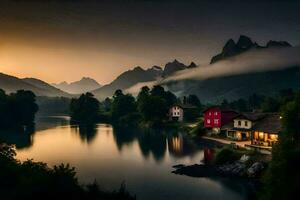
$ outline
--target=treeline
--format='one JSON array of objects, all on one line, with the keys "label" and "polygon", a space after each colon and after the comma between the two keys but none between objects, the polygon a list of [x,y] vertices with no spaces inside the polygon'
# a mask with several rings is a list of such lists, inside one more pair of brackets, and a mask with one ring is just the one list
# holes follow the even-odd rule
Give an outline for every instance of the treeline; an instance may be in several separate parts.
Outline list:
[{"label": "treeline", "polygon": [[[96,122],[100,120],[108,120],[116,125],[129,126],[135,126],[142,123],[151,126],[159,126],[168,120],[168,116],[169,108],[176,103],[184,103],[179,99],[171,92],[158,85],[150,88],[146,86],[141,89],[137,97],[135,98],[130,94],[124,94],[122,90],[116,90],[112,98],[106,98],[103,102],[99,102],[91,93],[82,94],[78,99],[71,99],[70,110],[72,121],[83,122]],[[185,100],[187,104],[195,106],[198,108],[195,112],[187,114],[189,120],[194,120],[200,115],[200,111],[202,108],[202,104],[196,95],[189,95]]]},{"label": "treeline", "polygon": [[120,189],[116,191],[107,191],[101,190],[96,182],[84,186],[79,184],[76,175],[75,169],[67,164],[67,165],[62,164],[58,166],[54,166],[53,168],[49,168],[46,163],[38,162],[33,162],[31,159],[24,162],[14,159],[16,154],[14,147],[4,144],[0,144],[0,199],[11,200],[16,200],[20,199],[29,200],[51,200],[55,199],[90,200],[90,199],[97,200],[134,200],[136,198],[128,193],[124,185],[121,185]]},{"label": "treeline", "polygon": [[5,91],[0,89],[0,127],[1,129],[6,128],[18,128],[24,126],[29,126],[33,125],[35,117],[35,115],[38,110],[38,106],[36,103],[36,97],[34,93],[30,91],[19,90],[16,93],[6,94]]},{"label": "treeline", "polygon": [[223,101],[220,105],[223,108],[227,108],[242,112],[250,112],[254,111],[269,112],[279,112],[281,107],[296,97],[297,93],[291,89],[287,89],[279,91],[278,95],[272,97],[270,96],[266,96],[258,94],[254,94],[245,99],[240,98],[240,99],[230,102],[228,102],[225,98]]},{"label": "treeline", "polygon": [[279,200],[284,199],[288,200],[299,199],[300,177],[300,108],[300,92],[296,93],[290,93],[289,91],[288,95],[284,95],[277,99],[276,102],[285,103],[280,106],[282,121],[283,128],[279,135],[279,139],[277,144],[273,147],[272,152],[272,160],[263,181],[264,183],[264,189],[261,194],[261,199],[270,200]]},{"label": "treeline", "polygon": [[69,107],[71,100],[70,98],[62,97],[54,97],[38,96],[36,99],[37,105],[38,103],[39,109],[38,114],[43,115],[64,115],[69,114]]}]

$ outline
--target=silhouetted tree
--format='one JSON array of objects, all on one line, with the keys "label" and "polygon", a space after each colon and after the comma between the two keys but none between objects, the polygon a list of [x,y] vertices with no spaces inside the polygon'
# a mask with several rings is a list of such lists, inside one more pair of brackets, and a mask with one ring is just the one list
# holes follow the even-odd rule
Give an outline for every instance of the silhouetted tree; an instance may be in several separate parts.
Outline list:
[{"label": "silhouetted tree", "polygon": [[271,200],[279,200],[284,199],[288,200],[297,199],[299,195],[299,184],[300,174],[299,170],[300,166],[300,94],[298,94],[294,101],[290,101],[290,102],[283,106],[282,117],[283,131],[279,135],[279,140],[277,144],[273,147],[272,154],[272,160],[265,178],[265,189],[262,193],[262,199]]},{"label": "silhouetted tree", "polygon": [[114,95],[112,104],[111,111],[112,118],[114,121],[118,121],[120,118],[137,111],[137,106],[135,100],[135,99],[132,95],[128,94],[123,94],[122,90],[117,90]]},{"label": "silhouetted tree", "polygon": [[83,94],[77,99],[73,98],[71,101],[70,106],[70,112],[72,121],[76,122],[85,123],[93,123],[97,121],[97,119],[99,112],[99,101],[95,98],[94,98],[93,94],[89,93],[85,93],[87,94]]},{"label": "silhouetted tree", "polygon": [[6,128],[26,126],[30,126],[34,123],[35,115],[38,110],[38,106],[36,103],[36,97],[34,93],[30,91],[20,90],[15,93],[11,93],[10,95],[6,95],[4,91],[0,89],[0,128]]}]

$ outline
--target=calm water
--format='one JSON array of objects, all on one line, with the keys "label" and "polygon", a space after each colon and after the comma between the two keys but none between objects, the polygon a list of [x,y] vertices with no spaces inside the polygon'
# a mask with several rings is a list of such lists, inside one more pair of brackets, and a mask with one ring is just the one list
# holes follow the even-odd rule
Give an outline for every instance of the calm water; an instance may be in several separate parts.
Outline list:
[{"label": "calm water", "polygon": [[175,132],[170,133],[162,132],[155,132],[139,133],[135,131],[116,130],[111,125],[105,124],[99,124],[94,127],[84,128],[69,125],[67,117],[47,117],[41,118],[37,121],[35,130],[30,134],[17,134],[13,133],[1,134],[1,139],[7,142],[16,144],[17,148],[17,158],[23,160],[28,158],[32,158],[36,161],[41,161],[46,162],[51,166],[62,162],[71,164],[76,167],[80,182],[85,183],[91,182],[96,179],[101,186],[106,189],[117,189],[124,180],[129,191],[137,195],[138,199],[194,199],[246,199],[247,194],[245,185],[241,181],[226,179],[196,178],[172,174],[173,166],[179,164],[185,164],[189,165],[202,162],[204,154],[203,151],[206,145],[202,144],[196,144],[192,141],[184,137],[181,133]]}]

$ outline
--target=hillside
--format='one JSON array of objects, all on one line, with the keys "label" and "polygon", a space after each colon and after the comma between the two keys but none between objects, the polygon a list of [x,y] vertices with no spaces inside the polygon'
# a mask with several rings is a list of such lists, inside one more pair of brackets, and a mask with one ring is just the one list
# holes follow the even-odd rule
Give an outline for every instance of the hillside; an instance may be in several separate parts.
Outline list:
[{"label": "hillside", "polygon": [[296,89],[300,90],[300,66],[294,66],[286,69],[263,72],[256,72],[244,74],[225,76],[207,79],[205,80],[192,80],[174,81],[167,84],[168,89],[175,93],[179,96],[190,94],[195,94],[204,102],[209,102],[213,103],[222,101],[223,99],[232,100],[240,98],[246,98],[250,95],[254,93],[266,95],[273,95],[277,94],[280,90],[289,88]]},{"label": "hillside", "polygon": [[24,89],[25,90],[30,90],[34,92],[37,96],[70,96],[70,95],[57,89],[46,83],[37,79],[20,79],[14,76],[11,76],[6,74],[0,73],[0,88],[4,90],[8,93],[14,92],[18,90]]},{"label": "hillside", "polygon": [[52,84],[53,86],[71,94],[79,94],[87,92],[100,88],[101,86],[97,81],[91,78],[87,77],[83,77],[81,80],[69,83],[65,82],[65,81],[58,84]]},{"label": "hillside", "polygon": [[140,82],[154,81],[155,80],[160,77],[162,73],[162,69],[160,67],[156,66],[153,67],[146,70],[145,70],[138,66],[131,70],[129,70],[125,72],[120,75],[113,81],[109,84],[105,85],[98,89],[91,92],[98,98],[101,99],[105,98],[109,96],[112,96],[116,89],[126,89]]}]

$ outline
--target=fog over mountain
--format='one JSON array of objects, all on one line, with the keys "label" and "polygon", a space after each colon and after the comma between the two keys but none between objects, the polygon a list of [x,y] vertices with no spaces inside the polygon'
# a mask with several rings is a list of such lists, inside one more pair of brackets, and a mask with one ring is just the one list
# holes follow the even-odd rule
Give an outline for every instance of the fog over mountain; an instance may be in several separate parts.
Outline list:
[{"label": "fog over mountain", "polygon": [[157,81],[140,83],[126,90],[129,93],[137,94],[140,88],[145,85],[152,86],[158,84],[163,85],[168,89],[175,93],[179,96],[193,93],[198,95],[203,101],[214,101],[225,98],[233,99],[256,93],[274,94],[281,89],[289,88],[300,89],[300,46],[296,47],[281,48],[275,47],[269,48],[249,49],[249,51],[236,55],[227,58],[214,63],[190,69],[180,70],[170,76],[161,79]]},{"label": "fog over mountain", "polygon": [[87,77],[83,77],[81,80],[69,83],[65,82],[65,81],[58,84],[53,83],[52,85],[55,87],[60,89],[66,92],[73,94],[79,94],[87,92],[100,88],[101,86],[98,82],[91,78]]}]

